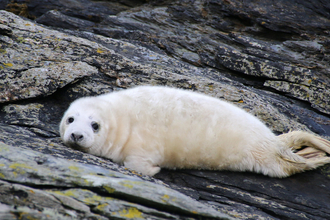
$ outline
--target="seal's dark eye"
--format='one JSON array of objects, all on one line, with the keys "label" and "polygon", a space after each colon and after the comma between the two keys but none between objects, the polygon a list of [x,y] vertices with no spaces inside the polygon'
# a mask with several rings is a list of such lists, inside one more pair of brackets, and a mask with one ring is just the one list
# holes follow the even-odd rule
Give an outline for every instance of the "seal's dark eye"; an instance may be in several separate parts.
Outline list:
[{"label": "seal's dark eye", "polygon": [[67,120],[68,123],[72,123],[74,120],[74,118],[73,117],[69,117]]},{"label": "seal's dark eye", "polygon": [[94,131],[98,131],[99,129],[99,124],[95,122],[91,122],[93,123],[91,125]]}]

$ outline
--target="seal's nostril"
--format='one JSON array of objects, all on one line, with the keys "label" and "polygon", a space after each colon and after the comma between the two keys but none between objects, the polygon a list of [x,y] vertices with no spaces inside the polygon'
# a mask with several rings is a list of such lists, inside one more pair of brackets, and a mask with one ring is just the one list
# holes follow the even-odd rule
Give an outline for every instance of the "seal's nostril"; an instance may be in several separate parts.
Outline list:
[{"label": "seal's nostril", "polygon": [[81,134],[72,133],[71,135],[71,139],[75,142],[78,142],[83,140],[84,136]]}]

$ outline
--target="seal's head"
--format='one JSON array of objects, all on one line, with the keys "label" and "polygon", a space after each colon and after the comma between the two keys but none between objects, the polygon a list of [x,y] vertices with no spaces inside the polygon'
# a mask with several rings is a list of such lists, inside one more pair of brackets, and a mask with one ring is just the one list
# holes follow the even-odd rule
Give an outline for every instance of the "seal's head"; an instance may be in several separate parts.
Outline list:
[{"label": "seal's head", "polygon": [[94,98],[88,97],[79,99],[73,102],[65,113],[61,121],[60,126],[60,134],[63,141],[66,145],[75,149],[80,150],[85,152],[89,152],[93,150],[102,148],[106,140],[108,127],[108,123],[105,121],[106,117],[104,108],[106,108],[104,101]]}]

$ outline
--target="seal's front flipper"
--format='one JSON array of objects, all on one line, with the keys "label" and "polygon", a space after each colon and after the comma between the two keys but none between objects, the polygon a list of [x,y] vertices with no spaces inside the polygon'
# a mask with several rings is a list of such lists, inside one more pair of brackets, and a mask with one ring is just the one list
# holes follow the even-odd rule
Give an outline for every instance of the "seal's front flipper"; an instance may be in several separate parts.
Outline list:
[{"label": "seal's front flipper", "polygon": [[161,169],[161,168],[152,164],[151,161],[145,158],[140,156],[130,155],[131,156],[127,156],[124,162],[124,166],[136,171],[143,173],[141,174],[152,176],[159,172]]}]

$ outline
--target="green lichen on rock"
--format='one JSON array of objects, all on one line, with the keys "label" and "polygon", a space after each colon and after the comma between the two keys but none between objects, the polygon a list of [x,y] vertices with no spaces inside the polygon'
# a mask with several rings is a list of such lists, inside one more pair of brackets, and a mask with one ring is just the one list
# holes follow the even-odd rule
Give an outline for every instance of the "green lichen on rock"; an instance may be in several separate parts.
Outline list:
[{"label": "green lichen on rock", "polygon": [[[90,165],[73,162],[28,150],[24,150],[19,148],[0,144],[0,151],[2,156],[0,170],[3,187],[2,192],[6,192],[5,188],[15,187],[16,192],[24,188],[22,196],[25,198],[17,200],[14,194],[10,194],[7,190],[12,199],[5,197],[0,202],[9,205],[14,205],[27,206],[31,203],[38,204],[33,198],[40,199],[40,206],[65,211],[67,207],[74,210],[85,213],[90,213],[89,205],[94,212],[107,217],[118,216],[129,218],[144,218],[154,214],[161,215],[165,217],[172,216],[165,213],[155,210],[159,208],[181,213],[185,215],[200,216],[223,219],[230,219],[230,217],[169,188],[158,184],[144,181],[137,177],[128,176],[117,172]],[[13,182],[35,186],[59,187],[72,189],[62,191],[56,190],[50,190],[44,191],[15,184],[11,185],[5,181]],[[118,198],[129,198],[133,201],[150,206],[151,208],[111,198],[112,195]],[[103,194],[102,195],[91,192],[96,189]],[[43,158],[43,163],[36,162],[38,158]],[[41,202],[47,200],[46,205]],[[18,163],[14,161],[21,161]]]},{"label": "green lichen on rock", "polygon": [[330,114],[330,99],[329,101],[330,94],[329,89],[327,86],[319,87],[311,86],[313,85],[308,86],[303,84],[299,84],[282,81],[266,81],[264,85],[275,89],[279,91],[287,93],[301,100],[303,100],[311,103],[312,107],[313,107],[318,110],[325,113]]}]

